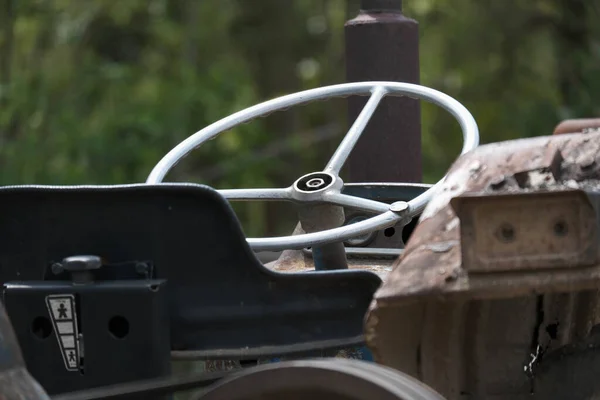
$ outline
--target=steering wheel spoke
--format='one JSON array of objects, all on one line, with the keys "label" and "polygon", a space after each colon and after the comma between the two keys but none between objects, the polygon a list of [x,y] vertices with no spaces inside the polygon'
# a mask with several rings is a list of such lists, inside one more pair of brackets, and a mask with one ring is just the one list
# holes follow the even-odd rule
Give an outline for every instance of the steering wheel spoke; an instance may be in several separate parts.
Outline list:
[{"label": "steering wheel spoke", "polygon": [[340,227],[318,232],[282,237],[275,237],[255,239],[256,238],[248,238],[247,241],[254,251],[277,251],[282,249],[287,249],[298,250],[309,247],[313,247],[334,242],[338,242],[363,235],[371,232],[389,227],[394,225],[400,221],[403,217],[393,212],[389,211],[363,221]]},{"label": "steering wheel spoke", "polygon": [[253,188],[251,189],[229,189],[219,190],[220,193],[226,198],[230,200],[247,201],[253,200],[272,201],[293,201],[291,188]]},{"label": "steering wheel spoke", "polygon": [[371,96],[355,121],[338,147],[326,166],[324,171],[339,173],[344,164],[357,142],[374,113],[380,102],[388,92],[383,86],[376,86],[373,90]]},{"label": "steering wheel spoke", "polygon": [[382,202],[349,195],[334,191],[331,191],[324,194],[323,198],[326,202],[345,207],[363,211],[378,214],[384,213],[390,210],[390,205]]}]

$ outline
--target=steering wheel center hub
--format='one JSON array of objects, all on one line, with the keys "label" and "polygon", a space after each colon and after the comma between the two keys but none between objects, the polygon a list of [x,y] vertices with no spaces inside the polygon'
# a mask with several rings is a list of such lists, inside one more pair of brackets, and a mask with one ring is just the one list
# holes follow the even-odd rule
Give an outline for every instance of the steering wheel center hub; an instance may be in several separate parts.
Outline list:
[{"label": "steering wheel center hub", "polygon": [[324,179],[320,178],[313,178],[306,182],[306,186],[309,188],[316,190],[317,190],[323,187],[322,186],[326,185],[326,183]]},{"label": "steering wheel center hub", "polygon": [[336,188],[341,189],[343,183],[339,177],[327,172],[314,172],[300,177],[293,185],[293,190],[299,194],[312,194],[321,193],[328,190]]}]

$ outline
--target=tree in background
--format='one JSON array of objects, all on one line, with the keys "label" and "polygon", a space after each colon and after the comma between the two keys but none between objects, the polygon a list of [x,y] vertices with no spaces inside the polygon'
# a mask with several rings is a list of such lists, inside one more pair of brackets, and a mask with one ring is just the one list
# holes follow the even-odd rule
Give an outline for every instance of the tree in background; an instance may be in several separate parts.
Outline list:
[{"label": "tree in background", "polygon": [[[143,182],[154,164],[179,141],[214,121],[260,101],[291,92],[344,81],[343,24],[358,12],[358,0],[213,0],[86,0],[0,0],[0,184],[38,183],[57,184],[101,184]],[[422,83],[454,96],[472,111],[480,127],[483,142],[549,134],[557,122],[564,118],[598,116],[600,89],[599,15],[600,0],[404,0],[405,13],[420,22]],[[345,100],[334,100],[273,115],[238,128],[205,145],[179,165],[167,179],[205,183],[218,188],[288,185],[300,174],[320,168],[345,131]],[[461,131],[449,115],[429,104],[423,104],[423,148],[425,181],[434,182],[444,173],[460,150]],[[249,236],[288,234],[294,224],[285,205],[275,206],[251,202],[234,205]]]},{"label": "tree in background", "polygon": [[[161,156],[186,137],[218,119],[256,103],[291,92],[345,81],[343,23],[358,13],[359,0],[211,0],[0,0],[0,184],[107,184],[143,182]],[[600,0],[404,0],[405,13],[420,22],[421,83],[442,91],[465,103],[478,121],[483,142],[550,134],[556,123],[565,118],[600,116],[600,27],[596,22],[600,14]],[[346,102],[341,99],[289,110],[242,126],[206,144],[178,166],[167,179],[205,183],[217,188],[287,186],[299,175],[322,167],[346,129]],[[461,136],[457,124],[443,111],[424,102],[422,111],[424,176],[427,183],[439,180],[461,149]],[[253,202],[234,205],[248,236],[289,234],[296,221],[287,206]]]}]

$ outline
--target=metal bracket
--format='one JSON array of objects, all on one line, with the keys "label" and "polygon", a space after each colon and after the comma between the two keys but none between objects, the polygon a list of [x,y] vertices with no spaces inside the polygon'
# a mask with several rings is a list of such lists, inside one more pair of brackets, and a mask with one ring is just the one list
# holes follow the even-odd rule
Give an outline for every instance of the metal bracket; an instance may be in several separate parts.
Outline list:
[{"label": "metal bracket", "polygon": [[461,250],[463,267],[469,272],[486,272],[528,270],[538,270],[550,268],[574,268],[592,265],[598,262],[598,224],[595,210],[584,190],[561,190],[559,191],[506,193],[498,194],[465,194],[451,200],[451,204],[460,220]]},{"label": "metal bracket", "polygon": [[25,361],[32,374],[49,393],[53,394],[107,385],[130,380],[156,378],[170,374],[170,331],[165,280],[146,279],[111,281],[94,281],[92,273],[101,270],[101,258],[94,256],[67,257],[62,263],[54,263],[52,269],[54,273],[71,272],[73,281],[45,281],[9,282],[4,285],[4,301],[23,350]]},{"label": "metal bracket", "polygon": [[[347,257],[370,255],[374,257],[388,257],[391,249],[402,249],[417,223],[418,216],[409,221],[403,220],[391,227],[384,230],[378,231],[345,241]],[[434,185],[428,184],[398,183],[345,183],[342,193],[357,197],[384,202],[389,204],[400,201],[408,201],[421,195]],[[366,219],[370,214],[354,210],[346,209],[346,224]],[[392,251],[397,256],[398,252]]]}]

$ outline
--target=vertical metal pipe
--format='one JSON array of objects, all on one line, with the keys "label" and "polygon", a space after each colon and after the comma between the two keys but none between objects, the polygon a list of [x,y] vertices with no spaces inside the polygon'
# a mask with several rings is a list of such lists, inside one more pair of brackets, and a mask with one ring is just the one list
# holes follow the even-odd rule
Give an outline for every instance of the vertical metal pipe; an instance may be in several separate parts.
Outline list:
[{"label": "vertical metal pipe", "polygon": [[[346,73],[348,82],[365,81],[396,81],[412,83],[420,83],[418,23],[402,15],[402,0],[362,0],[360,14],[345,24],[346,54]],[[418,100],[388,96],[382,100],[350,156],[347,162],[350,182],[422,182],[420,105]],[[354,96],[348,99],[348,116],[351,124],[356,118],[366,103],[367,99]],[[363,360],[373,360],[372,356],[367,346],[356,349]]]},{"label": "vertical metal pipe", "polygon": [[[345,24],[347,81],[396,81],[412,83],[419,83],[419,49],[418,22],[402,15],[402,0],[362,0],[360,14]],[[349,182],[422,182],[420,105],[418,100],[389,96],[382,101],[356,146],[348,161]],[[349,101],[349,118],[352,122],[359,114],[366,101],[363,97],[351,97]]]},{"label": "vertical metal pipe", "polygon": [[[345,218],[343,208],[338,206],[326,205],[311,205],[300,207],[298,213],[302,228],[307,233],[315,232],[340,226],[343,224]],[[348,266],[345,251],[345,245],[341,242],[322,245],[312,248],[313,259],[316,270],[329,270],[348,269]]]}]

